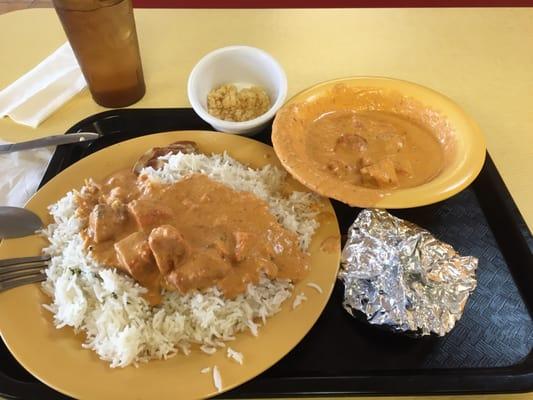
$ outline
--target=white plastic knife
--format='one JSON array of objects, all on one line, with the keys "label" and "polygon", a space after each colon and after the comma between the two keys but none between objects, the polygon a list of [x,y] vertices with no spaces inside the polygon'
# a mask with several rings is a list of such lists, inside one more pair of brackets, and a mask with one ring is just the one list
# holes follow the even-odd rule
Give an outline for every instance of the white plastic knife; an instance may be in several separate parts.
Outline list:
[{"label": "white plastic knife", "polygon": [[49,136],[33,140],[17,143],[0,145],[0,154],[5,154],[18,151],[50,146],[55,146],[65,144],[80,142],[97,139],[101,136],[97,133],[83,132],[78,133],[66,134]]}]

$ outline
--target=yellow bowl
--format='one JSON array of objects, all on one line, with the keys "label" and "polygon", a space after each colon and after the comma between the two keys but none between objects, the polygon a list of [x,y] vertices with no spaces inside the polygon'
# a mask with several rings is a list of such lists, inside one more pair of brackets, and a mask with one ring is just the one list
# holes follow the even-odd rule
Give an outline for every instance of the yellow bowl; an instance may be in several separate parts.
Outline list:
[{"label": "yellow bowl", "polygon": [[[334,80],[318,84],[297,94],[286,103],[278,113],[273,123],[272,140],[276,153],[284,166],[294,177],[306,186],[322,195],[342,201],[353,206],[383,208],[407,208],[431,204],[450,197],[467,187],[478,175],[483,165],[486,152],[485,141],[477,124],[453,101],[441,94],[428,88],[409,82],[395,79],[376,77],[356,77]],[[445,165],[437,176],[424,184],[414,187],[393,189],[385,193],[381,190],[356,187],[345,181],[326,176],[326,172],[311,168],[305,161],[305,138],[306,128],[318,115],[299,113],[300,110],[319,104],[315,109],[321,113],[343,109],[350,106],[349,101],[354,96],[358,97],[356,110],[381,110],[397,114],[416,123],[432,127],[445,151]],[[339,100],[344,96],[345,100]]]}]

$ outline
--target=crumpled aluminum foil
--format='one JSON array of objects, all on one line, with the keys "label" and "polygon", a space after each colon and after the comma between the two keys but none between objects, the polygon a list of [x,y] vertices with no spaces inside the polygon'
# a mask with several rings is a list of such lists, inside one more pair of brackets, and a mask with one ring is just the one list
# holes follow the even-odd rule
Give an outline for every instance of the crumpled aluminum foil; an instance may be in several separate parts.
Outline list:
[{"label": "crumpled aluminum foil", "polygon": [[339,277],[344,283],[345,289],[343,306],[354,317],[356,310],[365,314],[370,324],[382,325],[392,331],[410,333],[416,336],[434,333],[442,336],[451,330],[462,315],[467,299],[476,286],[475,272],[478,262],[476,257],[462,257],[449,245],[438,240],[428,232],[414,224],[395,217],[383,210],[366,209],[361,211],[356,220],[349,229],[347,241],[343,249]]}]

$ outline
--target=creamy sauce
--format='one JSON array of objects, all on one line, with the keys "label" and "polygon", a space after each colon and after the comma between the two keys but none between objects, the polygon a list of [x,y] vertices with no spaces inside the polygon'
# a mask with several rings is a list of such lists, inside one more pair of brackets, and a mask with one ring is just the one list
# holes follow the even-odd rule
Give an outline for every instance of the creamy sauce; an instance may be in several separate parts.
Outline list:
[{"label": "creamy sauce", "polygon": [[379,88],[350,86],[340,83],[325,90],[315,93],[300,101],[291,102],[278,111],[273,123],[272,140],[277,155],[286,169],[304,185],[322,195],[334,198],[352,206],[363,207],[374,207],[384,198],[398,189],[415,187],[436,179],[448,166],[456,161],[456,132],[445,116],[415,99],[396,91]]},{"label": "creamy sauce", "polygon": [[160,292],[162,287],[184,293],[194,289],[204,289],[216,285],[227,298],[232,298],[245,291],[248,283],[257,283],[262,273],[271,278],[282,278],[298,281],[304,277],[308,269],[308,257],[299,247],[297,235],[281,226],[273,215],[269,212],[267,204],[250,193],[235,191],[200,174],[193,175],[179,182],[169,185],[155,184],[129,171],[119,171],[102,183],[89,183],[79,196],[78,214],[86,226],[83,230],[86,247],[97,261],[109,267],[115,267],[130,275],[149,291],[146,298],[153,304],[160,302]]},{"label": "creamy sauce", "polygon": [[382,189],[414,187],[429,181],[441,172],[444,160],[442,148],[433,134],[416,124],[393,114],[375,111],[335,111],[322,115],[309,124],[305,138],[307,151],[310,159],[316,163],[316,167],[343,180],[362,187]]}]

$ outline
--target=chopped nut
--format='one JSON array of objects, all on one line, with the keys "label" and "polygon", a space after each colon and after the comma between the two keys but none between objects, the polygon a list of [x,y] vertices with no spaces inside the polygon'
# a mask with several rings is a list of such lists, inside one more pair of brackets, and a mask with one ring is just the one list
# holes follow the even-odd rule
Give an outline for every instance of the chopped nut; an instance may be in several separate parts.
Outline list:
[{"label": "chopped nut", "polygon": [[265,90],[258,86],[252,86],[239,91],[234,84],[226,84],[212,90],[208,95],[207,100],[208,110],[209,114],[220,119],[228,121],[240,122],[253,119],[263,114],[270,108],[271,104],[270,99]]}]

